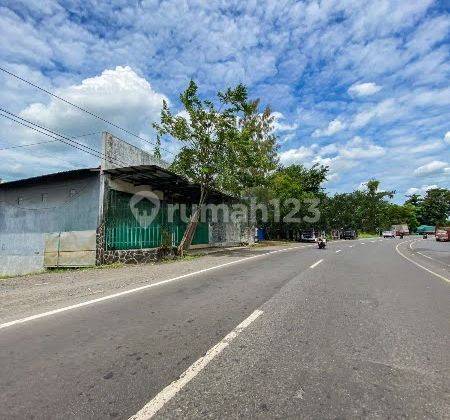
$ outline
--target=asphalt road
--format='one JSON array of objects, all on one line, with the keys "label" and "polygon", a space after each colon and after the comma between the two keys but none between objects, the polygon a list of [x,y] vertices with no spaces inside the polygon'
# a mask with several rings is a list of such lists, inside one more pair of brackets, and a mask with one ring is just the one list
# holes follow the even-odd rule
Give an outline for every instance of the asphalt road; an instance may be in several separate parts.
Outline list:
[{"label": "asphalt road", "polygon": [[448,418],[450,412],[449,393],[449,337],[450,301],[448,274],[449,243],[437,244],[431,240],[416,242],[384,239],[348,241],[330,244],[326,250],[302,248],[251,259],[108,300],[0,329],[0,418],[128,418],[152,401],[198,359],[256,310],[263,312],[221,350],[191,381],[183,383],[157,413],[159,418],[242,418],[346,418],[377,417]]}]

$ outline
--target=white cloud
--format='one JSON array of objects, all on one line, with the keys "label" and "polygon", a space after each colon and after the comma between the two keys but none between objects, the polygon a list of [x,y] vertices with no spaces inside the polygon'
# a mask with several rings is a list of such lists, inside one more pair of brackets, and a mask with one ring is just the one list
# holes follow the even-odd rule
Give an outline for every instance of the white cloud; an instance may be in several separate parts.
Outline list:
[{"label": "white cloud", "polygon": [[444,142],[450,145],[450,131],[447,131],[444,137]]},{"label": "white cloud", "polygon": [[450,170],[450,165],[446,162],[436,160],[430,162],[415,169],[414,174],[417,176],[426,176],[434,174],[449,172]]},{"label": "white cloud", "polygon": [[361,128],[367,125],[371,120],[375,118],[383,120],[387,120],[395,118],[400,112],[404,111],[398,107],[395,100],[390,98],[383,101],[370,108],[360,112],[356,115],[352,124],[352,128]]},{"label": "white cloud", "polygon": [[[18,112],[20,116],[63,135],[70,137],[94,133],[76,140],[99,152],[100,146],[101,131],[109,131],[137,146],[151,152],[153,151],[154,132],[150,124],[159,117],[163,98],[167,100],[164,95],[155,91],[147,80],[141,77],[129,67],[118,67],[114,69],[102,71],[101,75],[85,79],[80,83],[56,90],[56,94],[120,126],[145,138],[147,142],[142,141],[67,104],[52,97],[48,102],[34,102]],[[1,157],[9,160],[10,165],[1,165],[8,177],[16,175],[28,176],[54,171],[55,166],[64,169],[70,167],[91,166],[100,163],[95,158],[84,152],[58,142],[35,148],[19,149],[14,153],[2,153]],[[14,144],[32,143],[50,139],[32,130],[1,120],[4,137],[13,139]],[[33,151],[40,158],[32,160],[29,151]],[[45,156],[50,156],[54,164],[49,165]],[[170,149],[170,145],[164,144],[165,149]],[[39,161],[41,166],[39,171]]]},{"label": "white cloud", "polygon": [[436,185],[423,185],[423,186],[418,188],[416,187],[412,187],[407,190],[406,193],[408,195],[416,194],[423,195],[430,189],[438,188],[438,186]]},{"label": "white cloud", "polygon": [[357,96],[360,97],[373,95],[381,90],[381,86],[380,86],[375,83],[371,82],[368,82],[364,83],[358,83],[354,84],[348,89],[348,93],[353,96]]},{"label": "white cloud", "polygon": [[314,153],[312,149],[304,146],[300,146],[299,148],[291,149],[280,153],[280,161],[284,164],[301,163],[304,159],[312,157]]},{"label": "white cloud", "polygon": [[332,143],[321,147],[317,144],[313,144],[309,146],[303,146],[285,151],[280,154],[281,162],[285,164],[300,163],[308,166],[315,163],[329,167],[329,181],[335,181],[339,179],[341,174],[349,171],[349,170],[359,166],[363,167],[363,163],[385,155],[386,151],[383,147],[374,144],[372,141],[357,136],[342,144]]},{"label": "white cloud", "polygon": [[[106,119],[126,128],[138,131],[146,125],[150,128],[150,123],[156,120],[161,109],[163,99],[167,99],[164,95],[155,92],[147,80],[139,76],[129,67],[118,66],[113,70],[104,70],[101,75],[85,79],[79,84],[57,90],[58,95],[101,116]],[[90,129],[99,124],[97,120],[77,109],[52,97],[49,103],[34,103],[25,108],[20,114],[24,118],[40,122],[44,125],[52,128],[56,127],[69,134],[78,133],[82,130]]]},{"label": "white cloud", "polygon": [[317,129],[313,132],[312,137],[318,137],[331,136],[341,131],[345,128],[345,124],[340,121],[339,119],[336,119],[331,121],[325,129]]},{"label": "white cloud", "polygon": [[280,112],[272,112],[272,115],[274,118],[272,125],[274,131],[282,132],[283,131],[293,131],[297,129],[298,125],[294,123],[295,124],[290,124],[283,122],[285,120],[285,116]]}]

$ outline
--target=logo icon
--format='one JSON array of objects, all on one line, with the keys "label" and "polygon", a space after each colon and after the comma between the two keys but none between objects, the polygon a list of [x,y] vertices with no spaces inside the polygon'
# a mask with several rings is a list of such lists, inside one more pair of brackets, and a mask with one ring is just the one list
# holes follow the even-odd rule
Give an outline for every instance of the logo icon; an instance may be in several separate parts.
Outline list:
[{"label": "logo icon", "polygon": [[[158,214],[160,209],[160,200],[156,194],[151,191],[144,190],[138,192],[134,194],[130,201],[130,205],[131,211],[133,215],[138,222],[141,227],[146,228],[152,223]],[[138,205],[142,200],[146,200],[152,204],[148,206],[148,210],[150,210],[150,212],[145,209],[139,209]]]}]

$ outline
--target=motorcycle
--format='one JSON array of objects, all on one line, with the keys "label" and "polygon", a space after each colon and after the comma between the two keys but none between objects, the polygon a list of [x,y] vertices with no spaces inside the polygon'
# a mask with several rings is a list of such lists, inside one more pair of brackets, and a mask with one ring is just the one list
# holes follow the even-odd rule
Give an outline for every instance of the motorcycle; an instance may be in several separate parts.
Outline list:
[{"label": "motorcycle", "polygon": [[320,237],[317,241],[318,247],[320,249],[325,249],[326,245],[326,240],[321,238]]}]

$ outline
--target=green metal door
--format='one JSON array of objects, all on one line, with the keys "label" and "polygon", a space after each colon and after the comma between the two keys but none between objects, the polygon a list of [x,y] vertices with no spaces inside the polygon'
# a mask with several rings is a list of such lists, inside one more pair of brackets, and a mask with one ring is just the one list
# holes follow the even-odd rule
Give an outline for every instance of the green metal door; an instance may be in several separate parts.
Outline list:
[{"label": "green metal door", "polygon": [[[132,195],[118,191],[111,190],[108,195],[109,196],[105,227],[105,235],[106,249],[111,250],[118,250],[152,248],[159,247],[163,242],[163,238],[169,238],[173,246],[178,246],[188,225],[180,219],[179,211],[175,213],[175,219],[172,224],[167,222],[167,204],[163,202],[158,213],[150,225],[145,227],[141,226],[131,210],[130,203]],[[203,223],[199,222],[191,244],[209,244],[209,228],[208,223]],[[134,207],[138,212],[150,214],[152,210],[153,203],[147,200],[142,200]]]}]

